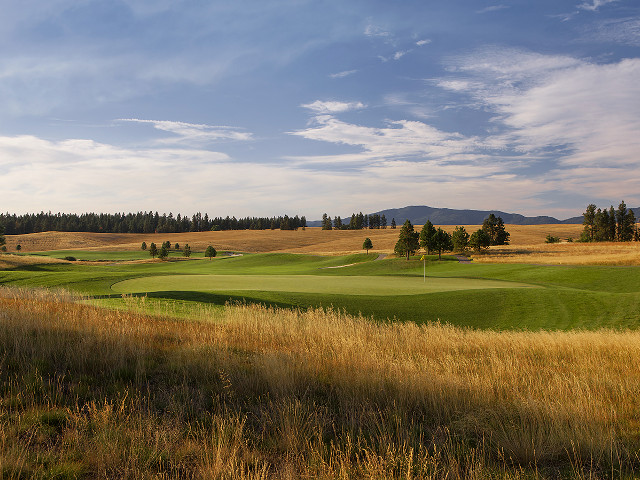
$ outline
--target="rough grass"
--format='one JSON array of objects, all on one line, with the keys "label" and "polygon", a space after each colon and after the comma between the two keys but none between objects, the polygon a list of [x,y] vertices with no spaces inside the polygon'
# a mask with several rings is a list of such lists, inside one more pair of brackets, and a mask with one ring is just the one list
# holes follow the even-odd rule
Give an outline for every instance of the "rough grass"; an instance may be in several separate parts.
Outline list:
[{"label": "rough grass", "polygon": [[[343,255],[362,252],[361,246],[366,237],[371,238],[374,248],[369,252],[372,256],[381,253],[392,254],[400,229],[348,230],[338,230],[325,231],[318,228],[308,228],[304,230],[292,231],[269,230],[259,231],[250,230],[167,234],[115,234],[47,232],[27,235],[7,236],[7,248],[14,252],[16,243],[22,244],[22,252],[81,249],[96,250],[123,250],[132,251],[139,250],[142,242],[161,244],[166,241],[183,246],[188,243],[194,250],[204,251],[208,245],[212,245],[218,250],[225,250],[257,253],[276,252],[302,253],[324,255]],[[511,244],[517,246],[543,242],[549,232],[564,239],[569,237],[578,238],[583,225],[541,225],[529,226],[507,225],[507,229],[511,235]],[[466,225],[469,234],[478,229],[479,225]],[[441,226],[451,233],[455,226]],[[422,226],[415,226],[418,231]]]},{"label": "rough grass", "polygon": [[0,308],[0,468],[4,478],[454,478],[630,478],[640,472],[640,397],[640,332],[631,332],[501,333],[466,330],[443,325],[379,324],[333,311],[286,311],[239,305],[211,311],[204,308],[190,322],[80,306],[67,296],[41,292],[1,289]]}]

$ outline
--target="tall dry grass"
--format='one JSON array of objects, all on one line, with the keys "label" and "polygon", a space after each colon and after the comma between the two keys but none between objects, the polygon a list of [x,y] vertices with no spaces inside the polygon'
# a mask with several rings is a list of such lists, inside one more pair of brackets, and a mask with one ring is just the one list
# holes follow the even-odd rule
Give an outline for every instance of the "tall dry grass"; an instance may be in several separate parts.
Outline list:
[{"label": "tall dry grass", "polygon": [[334,311],[311,310],[300,312],[243,305],[229,306],[222,311],[202,309],[197,320],[187,321],[102,309],[80,304],[66,294],[2,289],[0,296],[0,470],[4,478],[55,478],[371,478],[622,478],[640,473],[640,370],[640,332],[495,332],[466,330],[444,325],[380,324]]}]

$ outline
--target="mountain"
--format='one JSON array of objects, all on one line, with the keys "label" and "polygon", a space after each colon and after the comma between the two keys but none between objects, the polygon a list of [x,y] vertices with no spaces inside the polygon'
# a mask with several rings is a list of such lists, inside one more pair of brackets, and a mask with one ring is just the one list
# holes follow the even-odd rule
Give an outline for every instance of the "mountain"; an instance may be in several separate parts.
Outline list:
[{"label": "mountain", "polygon": [[[372,213],[384,214],[389,226],[393,217],[400,226],[407,218],[415,225],[422,225],[428,220],[437,225],[481,225],[491,212],[502,218],[505,224],[528,225],[551,224],[582,224],[583,219],[582,215],[563,220],[548,216],[527,217],[519,214],[509,213],[493,210],[460,210],[444,208],[437,208],[426,206],[408,206],[404,208],[388,209]],[[321,221],[309,221],[308,226],[321,226]],[[343,222],[349,223],[350,215],[342,218]],[[639,210],[634,209],[634,213]]]}]

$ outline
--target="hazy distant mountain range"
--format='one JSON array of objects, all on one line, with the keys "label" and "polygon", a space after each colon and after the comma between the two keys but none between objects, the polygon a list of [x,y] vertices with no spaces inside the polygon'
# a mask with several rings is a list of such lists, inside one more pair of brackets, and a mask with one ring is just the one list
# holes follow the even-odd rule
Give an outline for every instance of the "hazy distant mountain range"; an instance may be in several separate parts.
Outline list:
[{"label": "hazy distant mountain range", "polygon": [[[505,224],[527,225],[550,224],[583,224],[583,215],[561,220],[548,216],[527,217],[519,214],[509,213],[493,210],[460,210],[444,208],[437,208],[426,206],[408,206],[401,208],[384,210],[370,213],[384,214],[387,220],[387,224],[391,225],[391,220],[395,218],[396,224],[401,225],[407,218],[415,225],[422,225],[428,220],[437,225],[480,225],[491,212],[502,218]],[[322,221],[309,221],[308,226],[320,226]],[[342,218],[343,222],[349,223],[350,215]],[[635,213],[640,213],[640,209],[633,209]]]}]

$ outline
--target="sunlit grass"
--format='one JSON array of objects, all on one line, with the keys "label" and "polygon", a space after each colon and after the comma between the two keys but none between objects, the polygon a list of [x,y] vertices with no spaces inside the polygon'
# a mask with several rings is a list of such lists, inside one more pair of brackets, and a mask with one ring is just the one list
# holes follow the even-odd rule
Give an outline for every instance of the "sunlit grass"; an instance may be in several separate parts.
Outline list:
[{"label": "sunlit grass", "polygon": [[[159,478],[449,478],[618,478],[639,473],[640,421],[640,333],[625,331],[506,333],[462,329],[440,324],[380,323],[330,310],[291,311],[244,305],[194,311],[189,318],[154,317],[129,311],[106,310],[83,304],[67,294],[3,288],[0,297],[0,468],[4,478]],[[152,299],[127,297],[133,310]]]}]

